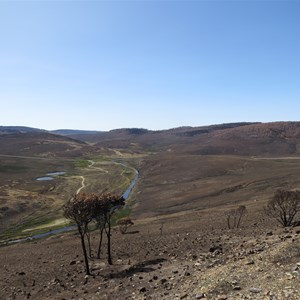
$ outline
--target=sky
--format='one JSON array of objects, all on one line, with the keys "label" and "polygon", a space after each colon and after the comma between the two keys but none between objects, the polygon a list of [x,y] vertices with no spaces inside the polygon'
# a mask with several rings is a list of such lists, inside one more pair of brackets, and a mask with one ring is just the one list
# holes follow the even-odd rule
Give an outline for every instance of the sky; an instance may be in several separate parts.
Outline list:
[{"label": "sky", "polygon": [[42,1],[0,1],[0,125],[20,125],[48,129],[68,128],[72,129],[107,130],[118,128],[146,128],[156,130],[184,126],[195,126],[244,121],[300,121],[300,1],[251,1],[224,1],[220,0],[200,1]]}]

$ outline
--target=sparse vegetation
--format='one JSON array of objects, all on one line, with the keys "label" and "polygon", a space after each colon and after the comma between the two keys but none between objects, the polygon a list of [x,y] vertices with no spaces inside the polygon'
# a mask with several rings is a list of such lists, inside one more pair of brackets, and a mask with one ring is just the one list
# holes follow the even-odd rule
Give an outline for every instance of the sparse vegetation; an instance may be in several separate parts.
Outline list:
[{"label": "sparse vegetation", "polygon": [[76,223],[78,231],[80,236],[82,249],[83,251],[85,266],[86,274],[89,275],[90,273],[87,251],[85,243],[85,238],[88,232],[88,224],[92,221],[94,213],[94,208],[95,198],[94,194],[89,196],[83,193],[79,193],[72,198],[68,202],[64,207],[64,215],[67,219],[71,219]]},{"label": "sparse vegetation", "polygon": [[[94,212],[94,218],[98,216],[98,219],[100,215],[104,220],[104,228],[107,238],[107,258],[108,262],[111,266],[112,262],[111,251],[111,220],[113,215],[116,210],[117,209],[123,205],[124,205],[124,200],[122,197],[111,195],[113,194],[106,193],[101,195],[100,195],[96,203],[95,209]],[[100,242],[102,238],[100,234]],[[98,254],[100,251],[100,249],[98,249]]]},{"label": "sparse vegetation", "polygon": [[[76,224],[80,237],[84,258],[86,274],[90,274],[88,259],[88,252],[90,257],[92,252],[91,247],[89,225],[95,219],[100,230],[100,238],[97,257],[100,257],[101,246],[102,244],[103,231],[106,231],[107,241],[107,255],[108,263],[112,265],[111,248],[111,217],[116,209],[124,204],[124,199],[120,197],[107,193],[104,193],[100,195],[92,194],[79,193],[69,200],[64,207],[64,216],[68,219],[73,220]],[[88,243],[88,251],[86,246],[85,239]]]},{"label": "sparse vegetation", "polygon": [[28,169],[28,167],[20,165],[17,165],[13,164],[9,165],[1,164],[0,162],[0,172],[23,172]]},{"label": "sparse vegetation", "polygon": [[284,227],[292,226],[293,221],[298,211],[300,211],[300,191],[290,191],[279,189],[275,193],[272,199],[269,200],[265,209],[265,213],[269,216],[275,219]]},{"label": "sparse vegetation", "polygon": [[89,165],[89,161],[87,160],[83,160],[79,159],[81,160],[75,160],[74,162],[74,166],[78,168],[87,168]]},{"label": "sparse vegetation", "polygon": [[132,226],[134,224],[130,218],[129,217],[126,217],[122,218],[117,221],[117,225],[119,226],[119,229],[122,234],[125,234],[127,231],[128,227]]},{"label": "sparse vegetation", "polygon": [[241,221],[243,217],[247,212],[247,210],[245,206],[244,205],[240,205],[238,208],[229,210],[225,213],[227,220],[227,225],[228,229],[230,229],[239,228]]},{"label": "sparse vegetation", "polygon": [[[1,255],[5,257],[0,288],[0,299],[25,298],[43,299],[59,297],[68,299],[72,297],[130,299],[134,295],[138,298],[150,297],[154,299],[178,297],[185,299],[200,297],[210,299],[228,299],[253,298],[268,296],[269,290],[277,299],[298,299],[299,283],[299,237],[298,228],[274,228],[274,222],[266,223],[266,217],[261,215],[265,197],[269,197],[276,186],[299,186],[300,159],[217,155],[195,155],[196,148],[195,143],[180,143],[180,153],[175,142],[166,153],[155,142],[153,147],[162,151],[139,160],[138,168],[141,172],[138,183],[126,205],[116,209],[125,202],[117,195],[91,195],[90,192],[108,189],[121,194],[135,175],[134,171],[114,162],[133,163],[127,156],[117,159],[121,147],[115,153],[111,147],[105,156],[97,157],[98,153],[82,152],[74,164],[74,158],[66,161],[46,160],[23,160],[28,166],[22,182],[17,168],[1,175],[5,180],[0,191],[3,196],[3,214],[12,207],[11,203],[16,199],[16,214],[21,211],[23,200],[28,205],[35,202],[44,206],[35,207],[37,212],[20,219],[5,236],[5,240],[42,233],[66,223],[54,224],[53,219],[62,219],[62,204],[80,185],[79,177],[85,177],[85,189],[91,211],[87,208],[88,219],[79,223],[82,230],[87,260],[80,266],[83,250],[73,232],[31,243],[3,247]],[[42,166],[43,171],[66,170],[69,176],[58,180],[54,189],[50,191],[54,183],[34,182],[35,173],[40,171]],[[82,278],[84,273],[76,274],[83,266],[93,277]],[[131,212],[137,220],[133,230],[129,230]],[[286,285],[294,289],[294,297],[285,295]],[[36,192],[19,198],[28,186]],[[5,165],[9,165],[21,159],[5,158]],[[120,231],[128,234],[114,234],[114,225],[119,225]],[[191,140],[195,134],[182,134]],[[239,206],[239,199],[245,200],[245,206]],[[226,220],[224,216],[225,207],[234,208],[226,212]],[[95,165],[82,157],[94,159]],[[231,229],[243,227],[242,230],[226,230],[226,226]],[[252,211],[246,219],[247,209]],[[195,136],[203,136],[200,130]],[[127,220],[123,225],[119,218]],[[97,261],[96,257],[109,261]],[[221,142],[219,149],[224,149]],[[248,290],[254,288],[253,294]],[[292,223],[297,219],[297,213]],[[29,207],[28,212],[34,211]]]}]

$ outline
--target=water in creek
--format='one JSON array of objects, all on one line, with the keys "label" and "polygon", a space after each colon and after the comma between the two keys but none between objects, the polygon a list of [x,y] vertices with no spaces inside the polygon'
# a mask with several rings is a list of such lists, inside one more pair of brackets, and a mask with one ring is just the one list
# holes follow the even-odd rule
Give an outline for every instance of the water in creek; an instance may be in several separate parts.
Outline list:
[{"label": "water in creek", "polygon": [[[53,230],[44,233],[33,235],[33,236],[15,240],[12,240],[5,243],[9,244],[21,242],[28,241],[45,237],[58,233],[70,231],[76,228],[76,226],[72,225],[73,226],[68,226]],[[123,194],[122,197],[126,200],[129,196],[139,176],[139,172],[135,169],[136,174],[134,178],[129,186]],[[53,177],[42,177],[35,179],[38,180],[53,180]],[[51,173],[47,173],[47,175],[54,175],[52,174],[58,175],[62,175],[66,173],[64,172],[53,172]],[[40,179],[42,178],[51,178],[49,179]]]}]

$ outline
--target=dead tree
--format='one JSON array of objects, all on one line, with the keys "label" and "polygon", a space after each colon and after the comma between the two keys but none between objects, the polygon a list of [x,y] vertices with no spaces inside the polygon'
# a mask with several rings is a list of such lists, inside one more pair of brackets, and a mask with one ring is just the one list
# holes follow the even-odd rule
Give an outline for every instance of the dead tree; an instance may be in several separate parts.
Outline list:
[{"label": "dead tree", "polygon": [[235,216],[235,209],[231,209],[233,210],[226,211],[225,214],[227,221],[227,225],[228,229],[231,229],[233,227],[234,229],[234,223],[232,224],[231,225],[232,221],[231,221],[233,218],[233,222],[234,221],[236,217]]},{"label": "dead tree", "polygon": [[243,217],[247,212],[246,206],[242,205],[241,205],[237,208],[236,213],[237,222],[236,224],[236,228],[239,228],[240,224],[241,221]]},{"label": "dead tree", "polygon": [[279,222],[283,227],[287,227],[292,226],[293,220],[299,210],[300,212],[300,191],[289,191],[280,189],[275,192],[274,197],[268,201],[267,205],[264,210],[267,215],[273,218]]},{"label": "dead tree", "polygon": [[87,251],[85,243],[85,237],[88,232],[88,224],[92,221],[93,217],[94,207],[94,202],[95,196],[93,195],[88,196],[83,193],[79,193],[69,200],[64,207],[64,216],[68,219],[75,221],[80,236],[82,249],[83,251],[85,266],[85,270],[87,275],[91,275],[90,274]]},{"label": "dead tree", "polygon": [[97,253],[97,258],[100,259],[102,244],[103,238],[103,234],[106,224],[106,220],[104,214],[100,213],[102,214],[99,213],[99,215],[96,215],[95,218],[96,223],[99,230],[99,243]]},{"label": "dead tree", "polygon": [[[116,210],[117,209],[124,205],[124,198],[122,197],[116,196],[109,193],[104,193],[99,196],[95,204],[96,206],[94,212],[93,218],[95,219],[100,216],[104,218],[104,230],[106,234],[107,238],[107,258],[108,262],[111,266],[112,262],[111,251],[111,220],[112,216]],[[101,241],[102,236],[100,235],[101,245],[102,243],[102,239]],[[99,245],[101,249],[100,241]],[[102,251],[98,249],[98,252]]]},{"label": "dead tree", "polygon": [[120,218],[117,222],[118,227],[119,225],[119,229],[122,234],[125,234],[128,228],[129,227],[133,225],[134,224],[130,218],[128,217],[122,217],[124,218]]},{"label": "dead tree", "polygon": [[230,211],[225,212],[225,217],[226,215],[228,229],[230,229],[239,228],[241,221],[243,217],[247,212],[247,210],[245,206],[244,205],[240,205],[238,208],[229,210]]},{"label": "dead tree", "polygon": [[160,226],[160,237],[162,237],[164,224],[163,221]]}]

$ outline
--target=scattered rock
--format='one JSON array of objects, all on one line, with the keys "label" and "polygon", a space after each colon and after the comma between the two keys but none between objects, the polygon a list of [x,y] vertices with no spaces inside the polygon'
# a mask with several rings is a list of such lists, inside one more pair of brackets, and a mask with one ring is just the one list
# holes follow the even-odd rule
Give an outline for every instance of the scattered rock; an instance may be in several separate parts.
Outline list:
[{"label": "scattered rock", "polygon": [[223,253],[223,250],[221,245],[215,245],[209,248],[209,252],[212,253],[216,252],[219,253]]},{"label": "scattered rock", "polygon": [[250,287],[249,292],[254,293],[259,293],[263,290],[262,289],[258,288],[251,288]]},{"label": "scattered rock", "polygon": [[26,274],[26,273],[22,271],[23,272],[20,272],[17,274],[22,276]]}]

